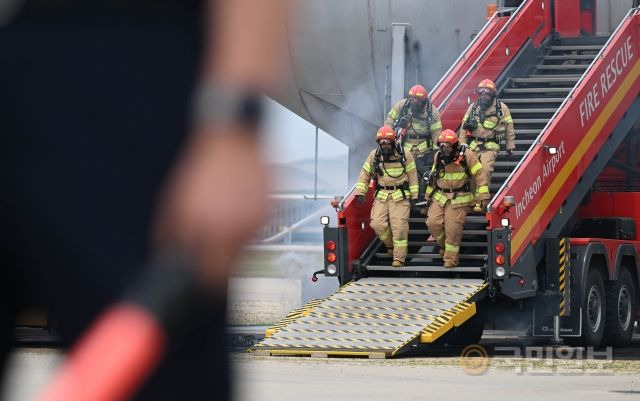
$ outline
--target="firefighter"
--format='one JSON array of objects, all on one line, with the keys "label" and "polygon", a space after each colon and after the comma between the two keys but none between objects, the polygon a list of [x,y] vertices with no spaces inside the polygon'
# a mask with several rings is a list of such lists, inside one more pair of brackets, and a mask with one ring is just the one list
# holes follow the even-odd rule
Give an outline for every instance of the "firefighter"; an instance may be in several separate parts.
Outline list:
[{"label": "firefighter", "polygon": [[[460,134],[460,142],[465,143],[470,140],[469,147],[475,154],[482,164],[487,177],[488,186],[490,184],[495,162],[502,143],[506,143],[507,156],[511,156],[515,148],[515,135],[513,121],[507,105],[498,99],[495,83],[488,79],[483,79],[476,89],[477,101],[470,105],[463,118]],[[479,212],[483,210],[480,204],[474,205],[474,211]]]},{"label": "firefighter", "polygon": [[377,131],[376,140],[379,146],[371,152],[363,165],[355,190],[356,198],[363,205],[365,201],[365,196],[372,182],[375,186],[374,202],[371,212],[371,226],[382,242],[386,245],[388,254],[393,257],[392,267],[403,267],[407,253],[410,208],[412,203],[417,199],[419,186],[416,170],[416,164],[410,152],[405,152],[400,146],[396,146],[396,136],[392,128],[388,126],[383,126]]},{"label": "firefighter", "polygon": [[[440,134],[437,142],[440,149],[435,155],[433,166],[427,178],[426,198],[431,202],[428,212],[427,224],[429,231],[441,247],[440,253],[444,258],[444,267],[449,268],[457,266],[459,261],[459,248],[466,216],[471,206],[477,201],[485,208],[489,198],[489,191],[486,177],[483,166],[474,153],[461,143],[454,131],[447,129]],[[475,184],[475,197],[471,190],[471,182]]]},{"label": "firefighter", "polygon": [[[437,150],[436,141],[442,129],[441,119],[438,110],[429,100],[427,90],[421,85],[415,85],[408,91],[408,97],[397,102],[388,113],[385,124],[399,130],[403,133],[402,138],[402,143],[406,152],[410,152],[416,162],[418,177],[422,177],[424,173],[429,171],[433,160],[433,153]],[[422,180],[420,180],[419,198],[421,199],[424,193],[424,186]]]}]

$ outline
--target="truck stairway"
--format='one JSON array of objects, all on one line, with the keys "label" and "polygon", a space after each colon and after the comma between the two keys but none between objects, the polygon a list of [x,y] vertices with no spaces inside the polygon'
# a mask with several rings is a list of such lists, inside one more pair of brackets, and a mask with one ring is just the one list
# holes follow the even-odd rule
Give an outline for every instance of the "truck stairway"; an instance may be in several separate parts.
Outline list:
[{"label": "truck stairway", "polygon": [[[494,195],[513,171],[589,65],[606,41],[606,37],[586,37],[567,40],[559,39],[551,41],[540,52],[536,59],[532,61],[530,69],[523,74],[509,77],[499,90],[498,98],[509,106],[514,121],[516,136],[516,149],[509,158],[504,151],[500,152],[495,164],[490,190]],[[483,277],[482,273],[487,260],[487,221],[485,215],[470,213],[466,218],[460,255],[460,263],[458,267],[444,270],[442,257],[439,253],[440,247],[426,231],[426,216],[413,210],[410,218],[409,245],[409,253],[404,267],[400,269],[404,272],[412,272],[428,277]],[[398,275],[397,270],[391,267],[392,257],[387,254],[384,245],[377,241],[372,253],[364,258],[366,271],[371,275]]]}]

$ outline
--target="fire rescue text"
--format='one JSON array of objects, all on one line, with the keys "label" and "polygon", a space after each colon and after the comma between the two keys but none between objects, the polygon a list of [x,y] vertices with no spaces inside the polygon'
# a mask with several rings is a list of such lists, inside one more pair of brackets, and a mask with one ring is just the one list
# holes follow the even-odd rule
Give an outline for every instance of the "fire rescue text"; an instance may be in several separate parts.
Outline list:
[{"label": "fire rescue text", "polygon": [[627,37],[626,41],[618,48],[600,76],[599,82],[594,82],[591,89],[581,102],[579,107],[581,126],[584,127],[586,122],[588,122],[592,116],[594,116],[596,111],[603,102],[600,100],[605,98],[618,79],[629,65],[634,56],[631,41],[631,37]]}]

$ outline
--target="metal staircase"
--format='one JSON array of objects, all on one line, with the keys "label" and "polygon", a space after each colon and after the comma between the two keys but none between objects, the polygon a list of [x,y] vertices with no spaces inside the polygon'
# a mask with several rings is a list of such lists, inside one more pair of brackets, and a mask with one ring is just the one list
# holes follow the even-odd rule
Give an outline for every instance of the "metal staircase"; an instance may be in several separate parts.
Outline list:
[{"label": "metal staircase", "polygon": [[[567,40],[554,40],[541,49],[538,58],[531,63],[530,71],[523,75],[509,77],[500,87],[498,98],[510,108],[516,132],[516,150],[510,158],[504,151],[500,152],[496,161],[490,189],[494,195],[515,168],[597,54],[606,41],[606,37],[586,37]],[[387,254],[383,245],[378,240],[371,248],[369,254],[365,253],[363,260],[364,269],[371,275],[384,275],[392,270],[395,275],[399,270],[430,277],[445,277],[452,274],[467,277],[482,277],[482,271],[487,255],[487,220],[483,214],[470,213],[467,217],[462,240],[459,267],[444,270],[438,246],[429,235],[426,229],[426,217],[413,211],[410,218],[409,251],[405,267],[393,270],[390,266],[392,257]]]}]

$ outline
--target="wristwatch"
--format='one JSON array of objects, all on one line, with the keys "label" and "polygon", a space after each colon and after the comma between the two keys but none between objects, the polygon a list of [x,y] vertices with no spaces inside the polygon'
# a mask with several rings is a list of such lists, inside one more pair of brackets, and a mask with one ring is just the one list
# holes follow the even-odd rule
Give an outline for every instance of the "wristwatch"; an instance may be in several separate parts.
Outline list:
[{"label": "wristwatch", "polygon": [[259,124],[262,118],[263,112],[263,95],[253,92],[244,90],[238,87],[215,83],[205,83],[197,88],[194,98],[193,111],[193,117],[196,123],[203,123],[220,125],[229,124],[240,124],[244,125],[255,126]]}]

